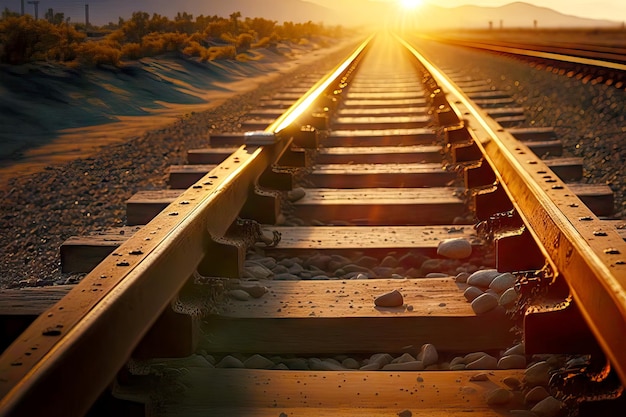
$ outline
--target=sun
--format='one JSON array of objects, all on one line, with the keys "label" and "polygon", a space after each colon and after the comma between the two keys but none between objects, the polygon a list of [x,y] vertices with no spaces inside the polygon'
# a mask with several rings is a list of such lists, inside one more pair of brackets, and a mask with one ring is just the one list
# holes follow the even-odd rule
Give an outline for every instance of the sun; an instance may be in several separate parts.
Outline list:
[{"label": "sun", "polygon": [[423,1],[424,0],[398,0],[400,4],[401,7],[407,10],[412,10],[417,8],[422,5]]}]

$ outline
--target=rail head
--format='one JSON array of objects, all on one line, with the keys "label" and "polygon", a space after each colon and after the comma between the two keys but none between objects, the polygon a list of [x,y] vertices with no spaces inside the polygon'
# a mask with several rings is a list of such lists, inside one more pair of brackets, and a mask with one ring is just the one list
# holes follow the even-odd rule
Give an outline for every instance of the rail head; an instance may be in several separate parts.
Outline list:
[{"label": "rail head", "polygon": [[546,257],[568,284],[571,292],[588,324],[623,383],[626,382],[626,244],[615,229],[605,225],[586,207],[564,182],[552,176],[546,178],[546,172],[550,172],[545,163],[528,148],[517,140],[470,100],[449,78],[413,46],[404,40],[400,40],[434,78],[446,95],[451,108],[462,117],[493,170],[499,184],[511,198],[512,202]]},{"label": "rail head", "polygon": [[291,144],[292,138],[286,134],[288,127],[302,116],[317,98],[341,78],[368,46],[371,36],[357,47],[355,51],[315,85],[282,116],[262,134],[253,135],[250,141],[236,150],[232,155],[188,189],[147,225],[143,227],[87,275],[69,294],[39,317],[0,357],[0,416],[83,415],[114,378],[145,334],[193,273],[206,254],[213,249],[212,240],[222,237],[236,218],[261,174],[272,165]]}]

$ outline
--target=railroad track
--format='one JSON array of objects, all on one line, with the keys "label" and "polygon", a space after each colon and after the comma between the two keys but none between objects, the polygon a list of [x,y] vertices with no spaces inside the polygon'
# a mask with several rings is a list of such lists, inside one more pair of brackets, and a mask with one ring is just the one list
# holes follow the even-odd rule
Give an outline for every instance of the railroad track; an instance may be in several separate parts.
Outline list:
[{"label": "railroad track", "polygon": [[569,76],[614,86],[619,89],[624,88],[626,80],[626,66],[625,49],[618,45],[588,44],[577,44],[565,42],[543,42],[536,40],[513,40],[495,39],[487,37],[474,39],[468,38],[432,36],[426,36],[426,38],[437,41],[500,54],[505,54],[529,61],[534,64]]},{"label": "railroad track", "polygon": [[100,235],[70,239],[61,250],[65,270],[90,271],[75,288],[54,288],[54,294],[29,289],[9,291],[14,307],[37,294],[42,302],[23,306],[24,315],[39,315],[0,357],[0,409],[3,415],[66,415],[133,410],[153,416],[194,414],[227,416],[352,415],[526,415],[531,407],[537,415],[592,415],[619,410],[626,373],[625,242],[612,222],[600,219],[611,214],[612,200],[605,187],[569,183],[579,177],[580,160],[540,159],[557,141],[550,128],[504,129],[515,116],[504,97],[496,97],[472,79],[453,82],[405,40],[381,34],[360,44],[353,54],[302,95],[303,88],[282,92],[264,102],[243,127],[254,132],[211,136],[211,148],[189,152],[190,165],[170,168],[170,190],[138,194],[128,201],[128,227]]}]

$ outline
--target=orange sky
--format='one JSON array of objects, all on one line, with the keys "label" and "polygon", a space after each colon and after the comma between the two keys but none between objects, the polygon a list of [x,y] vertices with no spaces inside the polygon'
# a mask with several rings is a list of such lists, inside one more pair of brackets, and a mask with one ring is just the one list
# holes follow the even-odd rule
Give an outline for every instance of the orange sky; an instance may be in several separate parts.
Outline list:
[{"label": "orange sky", "polygon": [[[607,19],[615,21],[626,21],[626,1],[621,0],[524,0],[525,3],[533,4],[542,7],[550,8],[565,14],[589,18],[602,19]],[[454,7],[467,4],[495,7],[515,2],[515,0],[422,0],[442,7]],[[343,3],[360,3],[360,0],[306,0],[332,8]],[[379,0],[378,1],[398,2],[402,0]]]}]

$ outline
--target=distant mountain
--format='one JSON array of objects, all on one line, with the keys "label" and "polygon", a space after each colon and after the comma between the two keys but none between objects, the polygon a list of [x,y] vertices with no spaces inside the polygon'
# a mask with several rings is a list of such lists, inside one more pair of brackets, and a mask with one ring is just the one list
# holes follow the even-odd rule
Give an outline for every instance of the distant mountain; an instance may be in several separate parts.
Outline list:
[{"label": "distant mountain", "polygon": [[[448,8],[427,4],[413,11],[402,10],[392,3],[370,0],[369,2],[356,0],[334,0],[337,4],[333,7],[339,11],[339,16],[351,16],[356,23],[365,24],[376,22],[391,27],[405,27],[410,26],[428,29],[459,28],[487,28],[490,21],[495,29],[501,25],[506,28],[529,28],[534,26],[535,20],[539,28],[578,27],[598,27],[617,26],[623,23],[606,20],[598,20],[563,14],[552,9],[537,6],[522,2],[516,2],[497,7],[474,6],[470,5]],[[330,2],[326,0],[314,0],[326,5]],[[355,6],[358,2],[360,7]]]},{"label": "distant mountain", "polygon": [[[622,22],[590,19],[568,15],[544,7],[540,7],[521,2],[517,2],[498,7],[462,6],[454,8],[448,8],[432,5],[426,5],[413,12],[399,9],[397,3],[371,0],[209,0],[89,0],[79,1],[57,0],[42,0],[39,6],[39,16],[43,17],[47,9],[51,8],[56,12],[62,12],[74,22],[85,22],[84,4],[89,4],[90,23],[99,25],[118,21],[118,17],[129,18],[134,11],[144,11],[150,13],[157,13],[170,17],[184,11],[194,15],[215,15],[227,17],[234,12],[241,12],[243,17],[262,17],[282,23],[286,21],[299,22],[313,21],[329,24],[341,24],[345,26],[364,25],[371,27],[382,25],[393,28],[411,26],[427,29],[458,28],[487,28],[490,21],[495,29],[499,27],[512,28],[533,27],[535,20],[539,28],[556,27],[601,27],[621,25]],[[0,0],[0,10],[6,7],[14,11],[20,11],[20,0]],[[34,6],[24,1],[27,13],[34,14]]]},{"label": "distant mountain", "polygon": [[615,26],[621,23],[602,20],[590,19],[564,14],[545,7],[541,7],[522,2],[517,2],[498,7],[461,6],[453,9],[433,10],[433,14],[438,13],[441,17],[446,16],[454,26],[468,28],[486,28],[491,21],[494,28],[502,27],[511,28],[533,27],[536,22],[538,28],[571,27],[592,27]]}]

